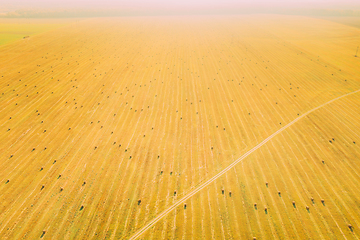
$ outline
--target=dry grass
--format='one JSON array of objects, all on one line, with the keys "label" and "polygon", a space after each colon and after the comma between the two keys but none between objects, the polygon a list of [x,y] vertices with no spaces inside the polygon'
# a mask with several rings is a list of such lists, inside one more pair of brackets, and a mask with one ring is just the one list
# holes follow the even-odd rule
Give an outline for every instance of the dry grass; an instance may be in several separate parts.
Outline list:
[{"label": "dry grass", "polygon": [[0,18],[0,47],[5,44],[8,44],[15,41],[19,41],[18,43],[19,45],[21,40],[26,42],[29,38],[41,33],[58,28],[77,20],[72,19],[46,19],[48,20],[40,19],[12,19]]},{"label": "dry grass", "polygon": [[[180,17],[96,19],[79,22],[57,30],[27,39],[27,44],[18,43],[8,44],[0,48],[0,79],[0,152],[0,236],[11,239],[26,238],[106,238],[115,239],[128,237],[191,190],[223,169],[244,153],[300,115],[336,97],[360,89],[359,60],[352,55],[360,39],[359,30],[326,21],[300,17],[247,16],[232,17]],[[227,173],[158,222],[152,230],[144,233],[143,239],[268,238],[316,238],[359,237],[360,218],[358,205],[360,176],[359,159],[360,97],[358,93],[332,103],[312,113],[278,135]]]}]

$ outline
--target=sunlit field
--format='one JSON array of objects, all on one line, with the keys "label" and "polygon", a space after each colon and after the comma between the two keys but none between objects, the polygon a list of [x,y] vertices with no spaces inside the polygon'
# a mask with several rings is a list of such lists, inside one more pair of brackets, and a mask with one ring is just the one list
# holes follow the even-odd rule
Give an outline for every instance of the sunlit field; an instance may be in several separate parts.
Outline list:
[{"label": "sunlit field", "polygon": [[48,31],[55,29],[75,20],[73,19],[6,19],[2,18],[4,19],[0,19],[0,47],[5,44],[13,42],[17,40],[29,38],[31,36]]},{"label": "sunlit field", "polygon": [[360,41],[360,29],[332,21],[307,17],[266,15],[241,16],[131,17],[83,19],[85,20],[52,23],[38,20],[29,27],[9,28],[8,24],[0,24],[0,65],[0,239],[268,239],[360,239],[360,57],[354,57]]}]

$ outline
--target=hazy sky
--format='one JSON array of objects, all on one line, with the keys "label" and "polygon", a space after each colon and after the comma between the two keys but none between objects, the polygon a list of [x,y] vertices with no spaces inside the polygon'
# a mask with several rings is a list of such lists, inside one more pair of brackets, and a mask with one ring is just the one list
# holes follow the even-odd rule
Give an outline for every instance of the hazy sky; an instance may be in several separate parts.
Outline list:
[{"label": "hazy sky", "polygon": [[251,7],[262,8],[270,7],[297,8],[332,8],[349,9],[360,6],[360,0],[0,0],[0,6],[17,6],[37,8],[85,8],[117,8],[121,7],[140,8],[149,8],[153,9],[164,8],[184,8],[193,9],[191,8],[200,9],[198,8],[207,9],[216,7],[227,8]]},{"label": "hazy sky", "polygon": [[[356,16],[360,16],[360,0],[0,0],[0,15],[17,16],[29,16],[28,12],[37,13],[33,16],[39,17],[38,13],[49,13],[51,17],[73,16],[71,17],[92,16],[113,16],[136,15],[151,15],[196,14],[220,14],[265,13],[311,15],[323,15],[334,14],[335,9],[335,14],[348,15],[353,16],[352,12],[356,11]],[[344,10],[353,10],[351,11],[342,11]]]}]

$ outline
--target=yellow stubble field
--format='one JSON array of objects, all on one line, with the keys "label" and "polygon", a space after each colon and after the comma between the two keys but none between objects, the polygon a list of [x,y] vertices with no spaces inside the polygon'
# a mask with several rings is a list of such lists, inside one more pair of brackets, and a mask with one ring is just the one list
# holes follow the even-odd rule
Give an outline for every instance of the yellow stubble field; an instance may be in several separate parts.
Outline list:
[{"label": "yellow stubble field", "polygon": [[15,18],[0,18],[0,46],[16,41],[20,41],[21,39],[25,39],[33,36],[39,34],[50,31],[63,26],[72,22],[79,21],[76,19],[65,18],[63,19],[37,19]]},{"label": "yellow stubble field", "polygon": [[[319,238],[359,238],[360,218],[359,192],[360,126],[359,115],[360,87],[360,58],[353,57],[360,40],[359,29],[324,20],[293,16],[250,15],[246,16],[136,17],[88,19],[71,23],[58,29],[0,47],[0,205],[0,236],[4,239],[127,239],[134,236],[140,239],[216,239]],[[226,168],[248,152],[252,152],[232,168]],[[223,170],[227,170],[211,182],[206,183]],[[138,231],[150,223],[140,236]],[[267,139],[266,143],[257,148],[260,143]]]}]

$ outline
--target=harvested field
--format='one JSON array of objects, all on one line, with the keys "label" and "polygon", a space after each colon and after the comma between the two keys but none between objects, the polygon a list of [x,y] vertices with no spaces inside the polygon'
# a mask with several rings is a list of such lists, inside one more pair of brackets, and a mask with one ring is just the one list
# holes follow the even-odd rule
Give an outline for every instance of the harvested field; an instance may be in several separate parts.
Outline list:
[{"label": "harvested field", "polygon": [[[63,239],[127,239],[133,237],[144,239],[217,239],[316,238],[359,238],[360,216],[360,168],[360,120],[360,58],[353,57],[360,40],[360,29],[324,20],[291,16],[252,15],[245,16],[159,17],[104,18],[78,21],[28,39],[0,46],[0,95],[0,238],[5,239]],[[137,235],[141,229],[160,216],[149,228]],[[246,156],[230,169],[231,164],[248,152]]]},{"label": "harvested field", "polygon": [[360,28],[360,17],[347,17],[341,16],[343,17],[321,17],[321,18],[326,20],[335,22],[346,25],[354,27]]},{"label": "harvested field", "polygon": [[64,26],[69,23],[76,21],[73,19],[16,19],[12,19],[0,18],[0,46],[16,41],[20,41],[22,39],[26,39],[31,36],[35,35],[55,29]]}]

